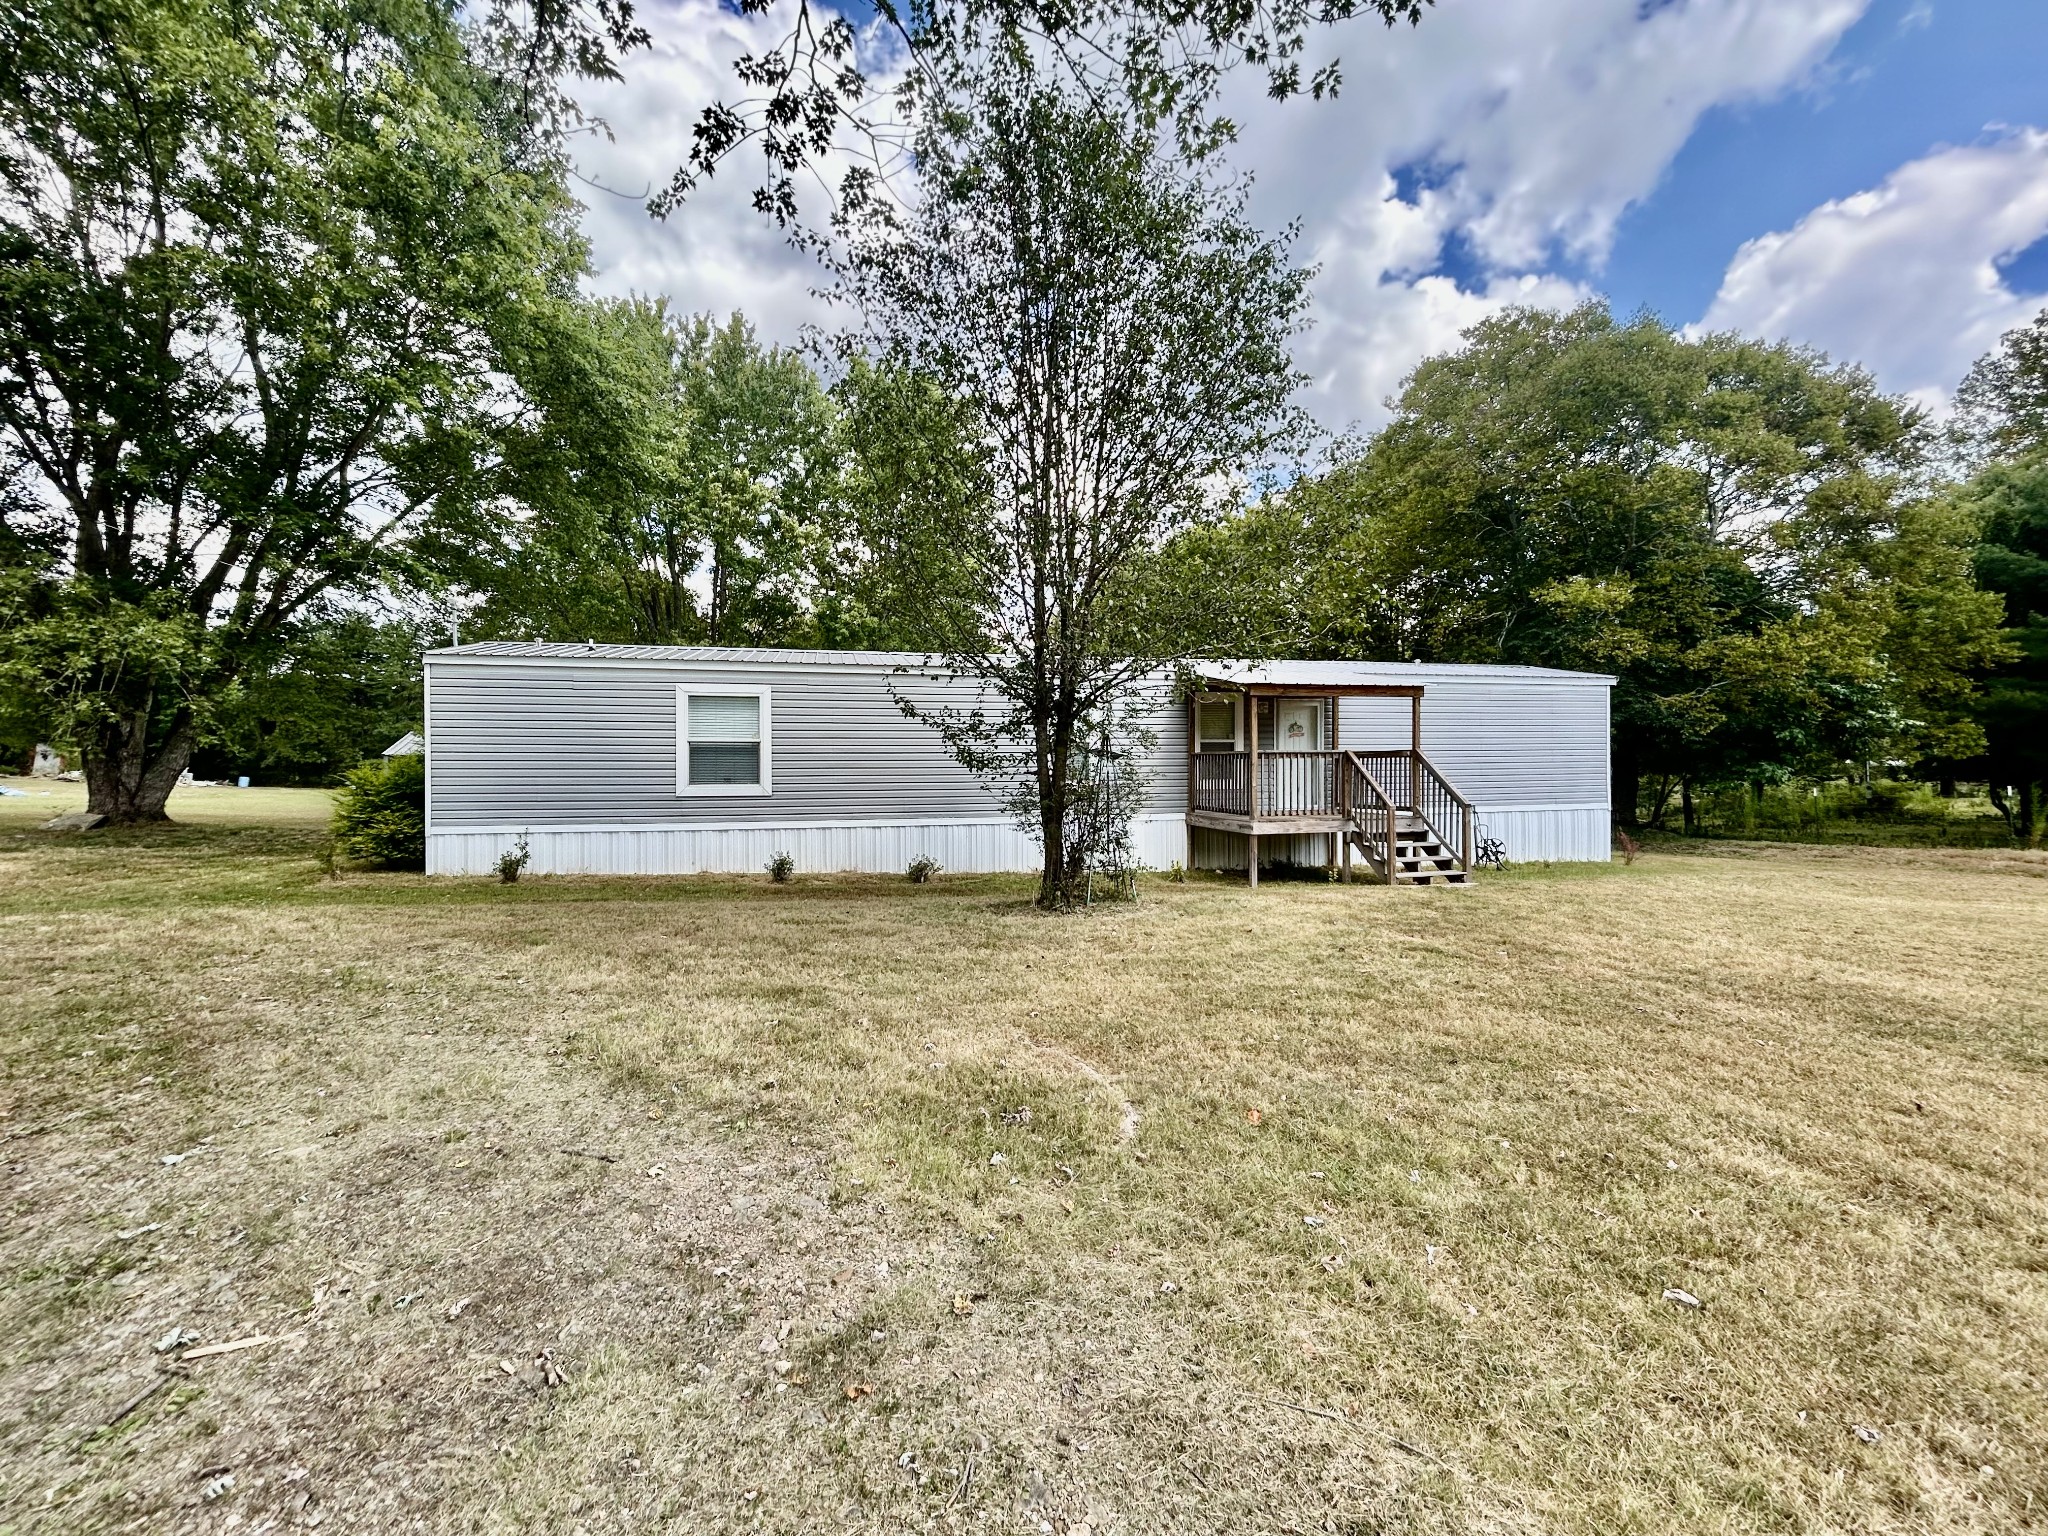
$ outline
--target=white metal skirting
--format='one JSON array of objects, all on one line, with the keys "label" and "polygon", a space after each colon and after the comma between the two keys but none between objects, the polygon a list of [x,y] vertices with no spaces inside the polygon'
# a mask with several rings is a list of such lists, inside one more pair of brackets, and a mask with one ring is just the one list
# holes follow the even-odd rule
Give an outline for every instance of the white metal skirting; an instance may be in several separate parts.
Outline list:
[{"label": "white metal skirting", "polygon": [[1476,836],[1501,841],[1511,862],[1608,862],[1612,856],[1611,810],[1606,804],[1584,805],[1475,808]]},{"label": "white metal skirting", "polygon": [[[1606,805],[1479,807],[1475,814],[1475,835],[1501,841],[1511,862],[1607,862],[1611,856],[1610,811]],[[1192,867],[1242,871],[1246,861],[1246,838],[1241,834],[1197,827],[1194,831]],[[1330,856],[1330,839],[1321,834],[1261,838],[1260,864],[1287,863],[1317,866]]]},{"label": "white metal skirting", "polygon": [[[527,869],[534,874],[675,875],[705,873],[758,873],[777,852],[789,852],[799,872],[902,873],[912,859],[929,855],[953,873],[1036,871],[1040,861],[1037,843],[1006,818],[945,821],[586,827],[524,830],[531,861]],[[478,875],[492,872],[500,856],[513,848],[523,829],[493,828],[432,829],[427,838],[427,871],[434,875]],[[1139,857],[1147,867],[1162,868],[1187,859],[1184,819],[1176,814],[1140,817],[1134,826]]]}]

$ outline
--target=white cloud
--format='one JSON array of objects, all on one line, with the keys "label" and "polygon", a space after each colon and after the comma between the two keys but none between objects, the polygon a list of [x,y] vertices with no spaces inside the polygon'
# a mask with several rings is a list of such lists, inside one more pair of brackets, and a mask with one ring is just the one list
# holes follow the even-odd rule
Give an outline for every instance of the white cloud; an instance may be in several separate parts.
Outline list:
[{"label": "white cloud", "polygon": [[[1510,304],[1570,305],[1589,294],[1583,285],[1546,271],[1561,256],[1597,270],[1627,209],[1652,191],[1708,109],[1772,97],[1808,81],[1869,0],[1680,0],[1656,6],[1632,0],[1442,0],[1415,29],[1354,26],[1337,35],[1346,81],[1336,103],[1262,104],[1250,77],[1238,82],[1234,114],[1244,126],[1239,158],[1260,177],[1255,209],[1270,226],[1302,218],[1305,253],[1323,269],[1317,285],[1318,326],[1299,348],[1302,365],[1318,382],[1313,407],[1331,425],[1384,420],[1380,402],[1419,358],[1454,344],[1459,330]],[[1433,276],[1454,236],[1464,257],[1463,272]],[[1413,174],[1402,199],[1392,173],[1405,167]]]},{"label": "white cloud", "polygon": [[[787,0],[760,16],[741,16],[714,0],[659,0],[640,9],[655,45],[624,60],[622,80],[588,86],[578,92],[585,110],[609,124],[612,138],[591,135],[577,142],[575,157],[586,213],[582,225],[592,249],[596,291],[607,294],[664,294],[684,313],[744,311],[765,341],[793,345],[805,324],[830,322],[830,308],[812,292],[824,277],[814,257],[791,247],[784,233],[752,207],[753,192],[767,178],[758,153],[738,152],[664,221],[647,214],[646,199],[663,188],[688,156],[698,115],[711,102],[741,97],[732,64],[745,53],[764,50],[786,34],[795,7]],[[884,53],[874,74],[885,82],[889,59]],[[836,162],[825,173],[836,180]]]},{"label": "white cloud", "polygon": [[1739,249],[1701,326],[1805,343],[1868,366],[1884,384],[1938,410],[1971,362],[2043,308],[2042,298],[2015,293],[2002,279],[1997,262],[2048,235],[2048,132],[2024,129],[1981,144],[1943,149],[1899,168],[1880,187],[1819,206],[1790,230],[1757,237]]},{"label": "white cloud", "polygon": [[[1421,357],[1454,344],[1459,331],[1509,303],[1573,304],[1586,288],[1548,270],[1562,257],[1597,270],[1625,210],[1653,190],[1703,114],[1716,105],[1774,96],[1807,80],[1870,0],[1441,0],[1414,30],[1360,22],[1317,36],[1317,49],[1342,54],[1346,83],[1336,102],[1266,102],[1252,70],[1234,80],[1229,108],[1244,130],[1234,160],[1258,177],[1253,213],[1271,229],[1301,219],[1301,255],[1319,266],[1315,328],[1299,345],[1299,362],[1316,382],[1308,403],[1329,426],[1379,423],[1382,401]],[[734,90],[731,60],[779,35],[786,16],[741,17],[712,0],[659,0],[646,17],[657,47],[627,61],[625,81],[589,92],[589,106],[614,124],[616,144],[587,144],[577,158],[586,175],[629,196],[584,192],[600,290],[667,293],[684,310],[743,308],[768,340],[793,341],[801,324],[832,319],[811,291],[820,273],[750,208],[755,166],[738,161],[664,225],[648,219],[640,203],[685,157],[698,110]],[[1396,184],[1394,171],[1428,165],[1427,188]],[[1443,261],[1448,241],[1466,258],[1461,267]]]}]

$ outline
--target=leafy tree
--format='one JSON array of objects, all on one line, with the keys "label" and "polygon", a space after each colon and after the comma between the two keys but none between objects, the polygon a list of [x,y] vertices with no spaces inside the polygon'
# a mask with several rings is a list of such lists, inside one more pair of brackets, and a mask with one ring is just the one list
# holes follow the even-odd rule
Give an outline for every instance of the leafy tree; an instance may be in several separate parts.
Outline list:
[{"label": "leafy tree", "polygon": [[428,624],[340,611],[318,615],[294,630],[274,657],[244,677],[218,702],[211,725],[193,757],[194,772],[207,777],[247,773],[265,783],[329,784],[406,733],[420,729],[424,715],[421,652],[449,638]]},{"label": "leafy tree", "polygon": [[[871,210],[892,166],[911,162],[919,131],[939,125],[949,113],[975,109],[975,84],[992,56],[1031,57],[1045,78],[1111,121],[1126,113],[1140,130],[1170,125],[1182,152],[1200,157],[1230,139],[1235,127],[1212,110],[1225,76],[1239,66],[1263,71],[1271,98],[1335,95],[1343,78],[1338,58],[1306,68],[1306,51],[1318,30],[1362,17],[1415,24],[1431,0],[929,0],[876,0],[873,9],[883,52],[902,61],[895,90],[877,94],[857,64],[854,23],[798,0],[788,30],[767,49],[740,59],[734,71],[748,98],[715,103],[698,118],[691,155],[651,207],[666,215],[741,147],[758,147],[765,169],[755,205],[786,225],[798,221],[796,180],[838,148],[850,151],[837,189],[841,212]],[[584,17],[573,7],[550,13],[552,24],[601,40],[610,16]],[[737,0],[742,14],[765,14],[776,0]]]},{"label": "leafy tree", "polygon": [[0,429],[39,477],[38,510],[12,525],[62,548],[54,569],[13,569],[0,587],[0,686],[36,705],[82,746],[91,808],[117,823],[158,819],[219,698],[274,657],[300,618],[329,595],[371,587],[388,572],[393,548],[450,471],[433,426],[477,409],[488,386],[493,331],[511,311],[567,287],[581,265],[558,153],[532,95],[475,62],[449,0],[25,0],[0,16]]},{"label": "leafy tree", "polygon": [[[1988,466],[1959,494],[1962,511],[1977,522],[1982,540],[1975,553],[1975,573],[1979,585],[2002,601],[2010,650],[2004,664],[1987,669],[1975,713],[1987,744],[1985,771],[2016,835],[2029,843],[2039,834],[2043,784],[2048,784],[2048,446],[2017,459]],[[2017,791],[2016,801],[2006,797],[2008,787]]]},{"label": "leafy tree", "polygon": [[1162,542],[1212,511],[1219,483],[1286,444],[1295,424],[1286,404],[1297,382],[1287,348],[1304,306],[1305,274],[1241,219],[1241,204],[1164,154],[1142,124],[1079,107],[1027,71],[996,68],[983,80],[978,110],[952,120],[920,147],[922,200],[900,220],[862,230],[850,245],[844,296],[860,305],[876,367],[904,391],[887,408],[927,414],[949,399],[971,451],[946,465],[915,465],[900,485],[879,488],[866,538],[880,566],[898,571],[899,612],[949,673],[981,684],[982,708],[922,711],[962,762],[1005,786],[1021,784],[1021,809],[1043,845],[1040,902],[1067,906],[1085,876],[1071,833],[1091,796],[1095,765],[1138,678],[1181,654],[1172,627],[1147,602],[1146,568]]},{"label": "leafy tree", "polygon": [[1297,652],[1550,665],[1615,672],[1614,747],[1620,816],[1635,819],[1633,787],[1644,774],[1676,782],[1689,806],[1693,786],[1777,777],[1821,761],[1954,750],[1976,739],[1967,711],[1971,667],[1997,651],[1995,611],[1969,581],[1967,524],[1921,493],[1922,431],[1913,411],[1879,393],[1866,375],[1797,349],[1724,335],[1685,339],[1648,316],[1624,323],[1591,304],[1567,315],[1515,310],[1472,329],[1462,350],[1425,361],[1407,381],[1393,422],[1362,450],[1266,510],[1230,548],[1176,551],[1182,561],[1239,557],[1255,536],[1290,573],[1247,584],[1279,608],[1248,616]]},{"label": "leafy tree", "polygon": [[1981,459],[1977,473],[1957,494],[1958,512],[1981,530],[1974,568],[1979,585],[2002,601],[2010,652],[2004,664],[1986,669],[1976,715],[1986,739],[1985,769],[1997,801],[2023,842],[2037,836],[2043,785],[2048,782],[2048,311],[2003,337],[1999,346],[1973,366],[1958,392],[1959,417],[1968,443]]},{"label": "leafy tree", "polygon": [[840,462],[838,502],[826,525],[816,615],[819,643],[838,648],[925,649],[943,633],[953,595],[971,591],[975,573],[969,550],[952,535],[973,525],[985,506],[988,446],[975,403],[942,387],[933,377],[897,365],[877,364],[855,354],[834,389]]},{"label": "leafy tree", "polygon": [[703,316],[678,321],[661,301],[590,302],[565,298],[529,314],[504,350],[523,406],[479,442],[477,467],[460,494],[446,496],[417,550],[425,567],[483,599],[466,624],[471,632],[663,643],[768,644],[806,640],[840,455],[830,399],[801,357],[760,344],[741,316],[719,327]]},{"label": "leafy tree", "polygon": [[1957,392],[1958,417],[1967,441],[1982,455],[2011,458],[2048,446],[2048,309],[2002,337],[1998,347],[1974,364]]}]

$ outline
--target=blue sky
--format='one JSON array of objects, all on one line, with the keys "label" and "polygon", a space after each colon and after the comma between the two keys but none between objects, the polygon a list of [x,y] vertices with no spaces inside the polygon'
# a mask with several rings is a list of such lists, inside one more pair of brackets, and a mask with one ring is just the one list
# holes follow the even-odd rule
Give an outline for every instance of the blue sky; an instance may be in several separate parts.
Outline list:
[{"label": "blue sky", "polygon": [[[1706,113],[1651,196],[1625,214],[1605,269],[1589,275],[1626,311],[1645,306],[1674,320],[1691,321],[1706,312],[1728,263],[1743,242],[1769,230],[1789,228],[1814,206],[1880,184],[1891,170],[1941,144],[1971,143],[1991,124],[2048,126],[2048,0],[1883,0],[1851,28],[1811,81],[1766,102],[1717,107]],[[2037,241],[2017,274],[2028,293],[2048,293],[2048,246]]]},{"label": "blue sky", "polygon": [[[1439,0],[1417,29],[1357,22],[1321,35],[1309,66],[1340,54],[1347,83],[1336,103],[1268,103],[1249,72],[1231,84],[1226,106],[1242,127],[1235,160],[1255,177],[1254,216],[1273,230],[1298,222],[1300,258],[1317,266],[1314,327],[1297,346],[1309,406],[1332,430],[1379,424],[1404,375],[1424,356],[1456,346],[1461,330],[1510,304],[1565,306],[1602,295],[1625,313],[1647,305],[1670,321],[1793,341],[1869,367],[1883,386],[1939,411],[1969,362],[2048,303],[2048,0]],[[649,221],[638,200],[684,157],[697,111],[732,88],[731,60],[780,34],[785,15],[741,16],[718,0],[645,0],[655,46],[588,102],[615,130],[579,156],[593,182],[586,218],[600,291],[665,293],[685,311],[745,311],[765,338],[786,342],[833,317],[815,294],[819,274],[749,208],[750,168],[737,166],[665,225]]]}]

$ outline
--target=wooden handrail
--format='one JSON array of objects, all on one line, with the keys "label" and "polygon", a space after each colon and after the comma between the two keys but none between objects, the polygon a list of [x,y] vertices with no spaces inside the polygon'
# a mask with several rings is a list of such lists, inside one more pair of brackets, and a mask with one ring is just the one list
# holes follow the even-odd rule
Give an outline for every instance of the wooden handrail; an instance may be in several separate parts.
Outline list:
[{"label": "wooden handrail", "polygon": [[[1397,808],[1393,799],[1367,767],[1357,751],[1344,751],[1343,756],[1347,765],[1345,801],[1347,817],[1369,841],[1375,833],[1368,818],[1381,819],[1383,865],[1381,873],[1384,883],[1395,884],[1397,869]],[[1360,787],[1364,788],[1366,804],[1359,805],[1351,792]]]},{"label": "wooden handrail", "polygon": [[1426,755],[1418,751],[1414,754],[1418,762],[1439,781],[1451,799],[1461,808],[1468,811],[1473,809],[1472,803],[1457,790],[1455,786],[1430,760]]},{"label": "wooden handrail", "polygon": [[1419,749],[1413,752],[1412,795],[1415,813],[1443,844],[1450,846],[1458,857],[1461,868],[1469,873],[1472,866],[1474,827],[1474,807]]}]

